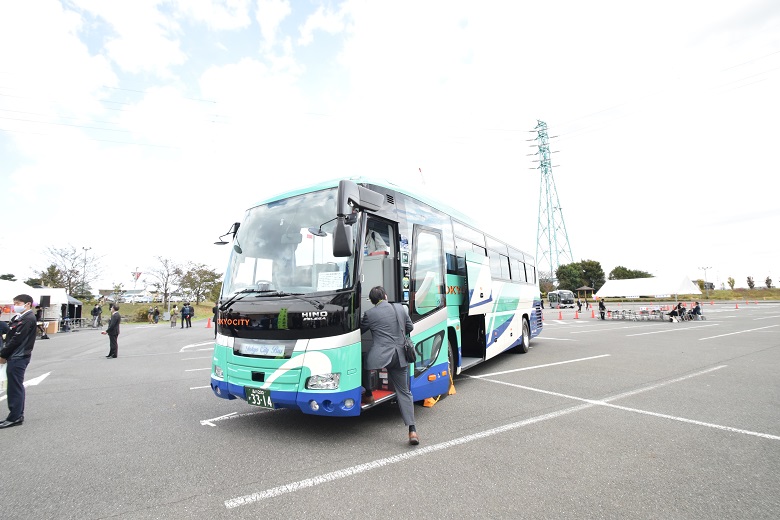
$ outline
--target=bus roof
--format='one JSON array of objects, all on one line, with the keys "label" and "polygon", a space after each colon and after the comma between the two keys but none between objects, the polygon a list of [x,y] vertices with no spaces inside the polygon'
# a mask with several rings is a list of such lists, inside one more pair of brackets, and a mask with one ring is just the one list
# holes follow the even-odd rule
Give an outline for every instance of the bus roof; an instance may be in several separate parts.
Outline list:
[{"label": "bus roof", "polygon": [[[351,177],[341,177],[324,181],[311,185],[280,193],[263,200],[252,206],[253,207],[274,202],[298,195],[327,189],[336,188],[341,180],[349,180],[357,184],[366,185],[375,185],[394,190],[407,196],[418,200],[444,212],[458,220],[473,227],[478,230],[492,237],[493,235],[484,231],[484,227],[473,218],[464,214],[458,210],[438,201],[417,193],[413,193],[409,191],[389,180],[378,179],[361,176],[355,176]],[[526,256],[535,261],[534,257],[524,251],[520,250]],[[507,244],[516,249],[512,244]]]}]

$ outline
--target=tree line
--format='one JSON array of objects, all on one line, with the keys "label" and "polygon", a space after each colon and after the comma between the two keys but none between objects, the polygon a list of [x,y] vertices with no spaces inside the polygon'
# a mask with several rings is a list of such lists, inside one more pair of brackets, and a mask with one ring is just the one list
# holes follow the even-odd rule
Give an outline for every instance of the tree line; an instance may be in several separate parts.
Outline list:
[{"label": "tree line", "polygon": [[606,279],[613,280],[653,277],[653,275],[645,271],[627,268],[623,266],[618,266],[611,270],[607,279],[600,262],[593,260],[583,260],[583,261],[560,265],[554,273],[540,272],[540,289],[542,293],[546,293],[557,288],[576,292],[578,288],[589,287],[596,292],[606,283]]},{"label": "tree line", "polygon": [[[579,288],[590,287],[596,292],[606,283],[605,274],[599,262],[594,260],[583,260],[583,261],[560,265],[554,273],[540,271],[540,289],[543,294],[556,289],[570,290],[574,292]],[[610,271],[607,279],[616,280],[654,277],[650,272],[618,266]],[[752,276],[747,276],[747,284],[750,289],[754,289],[756,284]],[[703,292],[705,288],[705,281],[701,279],[693,280]],[[772,280],[768,275],[764,283],[767,289],[772,289]],[[729,286],[733,291],[736,281],[730,276],[727,280]]]},{"label": "tree line", "polygon": [[[72,246],[64,248],[49,248],[44,252],[47,266],[35,272],[35,276],[22,281],[31,286],[43,286],[57,288],[64,288],[69,295],[86,302],[94,300],[92,285],[103,272],[102,258],[86,249],[78,250]],[[203,264],[192,262],[180,263],[166,257],[156,256],[156,263],[142,271],[144,276],[142,280],[146,288],[150,287],[157,293],[161,295],[163,303],[167,302],[173,292],[181,292],[197,304],[203,301],[217,301],[221,290],[221,273]],[[111,288],[112,294],[118,297],[128,291],[123,283],[116,283]],[[14,274],[2,274],[0,279],[16,281]]]}]

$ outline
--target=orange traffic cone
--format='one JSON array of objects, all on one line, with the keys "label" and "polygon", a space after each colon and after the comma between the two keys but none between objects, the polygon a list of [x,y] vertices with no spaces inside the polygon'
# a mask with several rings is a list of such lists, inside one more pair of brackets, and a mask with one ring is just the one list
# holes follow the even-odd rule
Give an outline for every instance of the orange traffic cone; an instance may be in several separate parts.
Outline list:
[{"label": "orange traffic cone", "polygon": [[738,303],[735,304],[735,309],[739,309]]},{"label": "orange traffic cone", "polygon": [[578,311],[575,311],[574,319],[579,319],[579,316]]},{"label": "orange traffic cone", "polygon": [[206,328],[211,328],[211,318],[208,318],[207,324]]},{"label": "orange traffic cone", "polygon": [[714,301],[712,301],[711,300],[710,305],[714,305]]},{"label": "orange traffic cone", "polygon": [[596,317],[595,314],[595,310],[593,309],[591,309],[592,313],[591,311],[591,318],[595,318]]},{"label": "orange traffic cone", "polygon": [[563,319],[562,316],[562,311],[559,311],[559,313],[558,320],[562,320]]}]

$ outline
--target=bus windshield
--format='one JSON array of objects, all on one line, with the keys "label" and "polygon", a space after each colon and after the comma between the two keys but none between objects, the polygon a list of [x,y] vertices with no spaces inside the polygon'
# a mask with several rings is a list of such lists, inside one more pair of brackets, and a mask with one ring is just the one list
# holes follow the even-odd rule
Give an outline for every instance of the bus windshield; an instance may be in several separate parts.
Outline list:
[{"label": "bus windshield", "polygon": [[[332,237],[336,222],[326,222],[335,218],[336,212],[336,189],[331,189],[303,194],[255,207],[248,210],[235,238],[222,291],[222,299],[227,298],[239,292],[306,294],[339,290],[351,288],[354,282],[353,269],[354,264],[353,257],[333,257],[332,252]],[[308,229],[320,230],[325,233],[314,233]]]}]

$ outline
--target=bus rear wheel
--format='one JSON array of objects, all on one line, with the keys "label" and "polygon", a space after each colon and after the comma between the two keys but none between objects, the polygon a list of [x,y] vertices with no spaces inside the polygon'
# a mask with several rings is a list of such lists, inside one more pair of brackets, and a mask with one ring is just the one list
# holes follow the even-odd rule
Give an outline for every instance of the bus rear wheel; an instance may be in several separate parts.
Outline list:
[{"label": "bus rear wheel", "polygon": [[514,347],[513,351],[518,354],[523,353],[527,353],[529,349],[530,343],[530,326],[527,318],[523,318],[522,327],[522,333],[521,344]]}]

